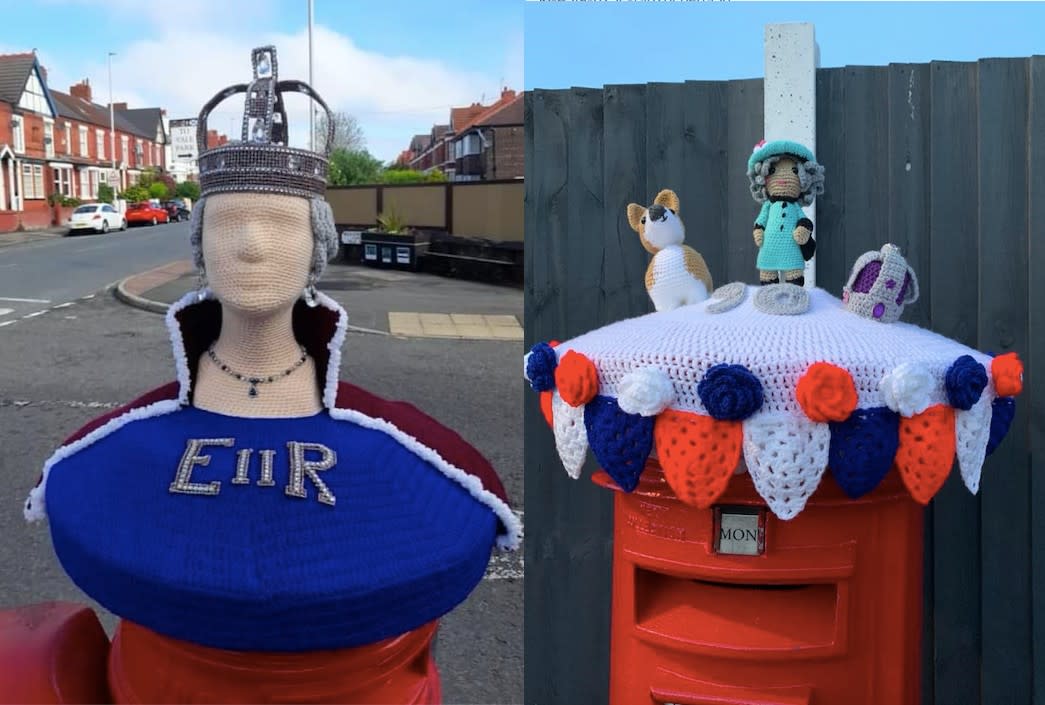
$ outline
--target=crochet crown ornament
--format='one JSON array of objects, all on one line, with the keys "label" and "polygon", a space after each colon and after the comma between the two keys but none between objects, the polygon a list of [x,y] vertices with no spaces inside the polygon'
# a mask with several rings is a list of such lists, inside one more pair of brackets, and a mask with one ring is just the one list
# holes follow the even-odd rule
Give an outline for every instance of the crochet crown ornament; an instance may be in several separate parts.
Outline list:
[{"label": "crochet crown ornament", "polygon": [[[308,197],[323,196],[326,189],[329,150],[333,142],[334,121],[325,101],[305,82],[294,80],[278,80],[278,64],[275,46],[264,46],[253,50],[251,54],[253,77],[249,84],[235,84],[217,93],[201,110],[197,124],[197,136],[201,197],[221,192],[262,192]],[[322,154],[288,146],[288,122],[283,100],[283,93],[296,92],[310,97],[327,113],[327,133]],[[241,139],[207,150],[208,116],[225,99],[240,93],[246,94]]]},{"label": "crochet crown ornament", "polygon": [[870,319],[885,323],[898,321],[906,305],[917,301],[919,294],[918,281],[915,273],[895,245],[886,243],[879,251],[871,251],[864,254],[856,261],[843,291],[842,300],[849,311]]}]

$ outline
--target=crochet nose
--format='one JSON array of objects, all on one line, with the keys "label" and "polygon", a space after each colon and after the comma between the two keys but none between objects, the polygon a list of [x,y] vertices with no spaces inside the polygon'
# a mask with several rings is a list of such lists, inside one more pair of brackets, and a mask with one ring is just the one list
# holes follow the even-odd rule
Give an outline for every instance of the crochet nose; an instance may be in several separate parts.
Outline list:
[{"label": "crochet nose", "polygon": [[663,220],[666,215],[666,210],[664,206],[657,204],[650,207],[648,211],[649,216],[652,220],[657,221]]}]

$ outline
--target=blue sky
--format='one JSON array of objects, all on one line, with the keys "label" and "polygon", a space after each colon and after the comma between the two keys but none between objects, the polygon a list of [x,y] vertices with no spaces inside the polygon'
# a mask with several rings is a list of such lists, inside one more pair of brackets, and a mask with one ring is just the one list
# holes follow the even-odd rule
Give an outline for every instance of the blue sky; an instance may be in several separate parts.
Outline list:
[{"label": "blue sky", "polygon": [[525,88],[601,87],[606,84],[693,80],[721,80],[762,77],[764,73],[762,46],[764,24],[780,22],[813,22],[823,67],[956,60],[966,61],[992,57],[1020,57],[1045,53],[1045,2],[880,3],[818,2],[664,3],[589,3],[527,2],[525,9]]},{"label": "blue sky", "polygon": [[[279,55],[281,77],[307,80],[307,0],[177,0],[168,3],[143,0],[36,0],[32,3],[4,3],[0,25],[0,52],[36,50],[48,71],[50,87],[64,91],[84,77],[90,78],[96,103],[108,103],[107,51],[113,51],[113,101],[130,103],[131,107],[164,107],[170,117],[194,117],[205,102],[220,89],[249,78],[249,50],[254,46],[274,42]],[[434,122],[446,123],[450,107],[497,99],[501,84],[521,90],[523,77],[523,2],[514,0],[314,0],[314,86],[332,108],[356,115],[364,130],[369,150],[384,161],[394,159],[414,134],[429,132]],[[307,142],[307,100],[289,99],[290,120],[306,126],[291,133],[292,143],[303,145]],[[242,103],[230,98],[210,123],[226,134],[235,125]]]}]

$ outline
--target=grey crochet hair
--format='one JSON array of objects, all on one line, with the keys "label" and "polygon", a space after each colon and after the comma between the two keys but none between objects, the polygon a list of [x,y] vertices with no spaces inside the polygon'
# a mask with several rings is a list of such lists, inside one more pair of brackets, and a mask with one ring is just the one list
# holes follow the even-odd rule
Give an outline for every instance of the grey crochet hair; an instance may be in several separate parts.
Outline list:
[{"label": "grey crochet hair", "polygon": [[[804,206],[811,205],[816,197],[824,192],[824,167],[814,161],[802,161],[792,156],[798,164],[798,173],[801,193],[798,200]],[[769,168],[783,157],[788,155],[774,155],[754,164],[752,171],[748,174],[752,196],[756,202],[763,203],[769,198],[766,189],[766,180],[769,174]]]},{"label": "grey crochet hair", "polygon": [[[338,253],[339,243],[331,207],[325,199],[315,196],[310,198],[311,212],[311,225],[314,242],[313,257],[310,273],[317,279],[322,276],[327,263]],[[196,267],[202,271],[206,270],[202,248],[204,213],[207,199],[206,196],[193,205],[190,224],[190,242]]]}]

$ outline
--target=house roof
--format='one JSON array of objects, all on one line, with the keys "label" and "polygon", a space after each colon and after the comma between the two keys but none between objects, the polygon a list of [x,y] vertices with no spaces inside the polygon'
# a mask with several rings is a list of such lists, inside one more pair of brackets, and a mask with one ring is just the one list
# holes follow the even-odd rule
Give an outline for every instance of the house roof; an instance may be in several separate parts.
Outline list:
[{"label": "house roof", "polygon": [[[162,125],[163,111],[159,108],[141,108],[137,109],[116,110],[116,112],[137,128],[136,134],[148,137],[150,140],[154,140],[157,133],[158,125],[162,131]],[[166,137],[166,131],[162,132]]]},{"label": "house roof", "polygon": [[485,106],[478,103],[474,103],[469,107],[451,108],[450,129],[457,132],[472,121],[479,115],[488,109],[489,106]]},{"label": "house roof", "polygon": [[514,94],[514,91],[506,91],[500,100],[456,130],[458,136],[473,128],[515,124],[521,124],[523,120],[523,94]]},{"label": "house roof", "polygon": [[[0,55],[0,101],[13,105],[18,104],[26,87],[31,72],[39,67],[35,53],[29,52]],[[48,101],[52,110],[56,115],[58,111],[52,96],[47,88],[44,74],[41,70],[38,74],[44,87],[44,94]]]},{"label": "house roof", "polygon": [[418,134],[413,137],[410,144],[409,150],[416,152],[423,151],[431,142],[431,134]]},{"label": "house roof", "polygon": [[[83,122],[105,128],[110,127],[110,114],[107,106],[103,106],[63,92],[50,90],[56,104],[58,114],[62,117]],[[124,113],[134,111],[115,111],[113,117],[114,126],[117,131],[135,135],[150,140],[155,140],[155,124],[149,129],[143,130],[136,124],[128,119]],[[159,113],[159,109],[144,109],[155,110]]]},{"label": "house roof", "polygon": [[0,55],[0,102],[14,104],[18,103],[24,90],[30,74],[36,62],[34,53],[24,53]]}]

